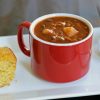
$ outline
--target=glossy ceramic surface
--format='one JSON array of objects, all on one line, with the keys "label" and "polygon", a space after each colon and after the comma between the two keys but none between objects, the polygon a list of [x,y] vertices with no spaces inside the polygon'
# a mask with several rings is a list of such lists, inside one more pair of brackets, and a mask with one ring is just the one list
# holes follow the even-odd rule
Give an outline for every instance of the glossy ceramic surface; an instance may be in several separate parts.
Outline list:
[{"label": "glossy ceramic surface", "polygon": [[[85,76],[78,80],[72,82],[62,83],[55,83],[46,81],[41,79],[34,75],[34,74],[31,69],[31,66],[30,57],[25,56],[20,50],[18,46],[17,36],[14,36],[0,37],[0,47],[6,47],[6,46],[12,49],[17,58],[16,72],[15,77],[12,83],[6,87],[0,88],[0,100],[44,100],[62,98],[77,97],[95,95],[100,95],[100,45],[98,41],[100,41],[100,28],[95,28],[94,31],[93,39],[92,52],[91,58],[89,71],[88,72]],[[29,35],[25,35],[23,36],[25,40],[26,41],[24,41],[27,47],[29,46]]]},{"label": "glossy ceramic surface", "polygon": [[[32,33],[33,31],[32,27],[36,26],[33,24],[39,23],[37,22],[43,20],[43,18],[45,18],[49,17],[49,15],[43,16],[37,19],[32,24],[26,21],[20,24],[18,30],[18,41],[20,48],[25,55],[30,56],[31,56],[31,65],[34,73],[38,76],[45,80],[53,82],[66,82],[73,81],[77,79],[78,79],[83,76],[88,72],[91,55],[92,39],[92,30],[93,30],[91,25],[89,25],[90,23],[86,20],[85,19],[75,15],[70,14],[72,15],[68,15],[69,16],[76,18],[77,18],[83,21],[89,26],[90,30],[89,36],[86,37],[86,39],[84,39],[78,42],[69,44],[58,44],[60,45],[53,43],[48,43],[44,41],[42,43],[42,40],[38,40],[36,36],[34,37]],[[23,34],[22,30],[24,27],[29,29],[30,27],[30,32],[29,36],[30,42],[30,47],[31,49],[29,50],[26,48],[23,40]],[[51,17],[54,16],[60,16],[60,14],[52,14]],[[61,14],[61,16],[68,16],[66,15],[68,14]]]},{"label": "glossy ceramic surface", "polygon": [[54,82],[66,82],[75,80],[81,77],[86,74],[89,68],[89,66],[91,55],[92,38],[91,38],[84,42],[78,45],[72,46],[53,46],[45,44],[42,43],[38,41],[31,38],[32,43],[31,46],[31,51],[32,65],[33,71],[40,77],[46,80]]}]

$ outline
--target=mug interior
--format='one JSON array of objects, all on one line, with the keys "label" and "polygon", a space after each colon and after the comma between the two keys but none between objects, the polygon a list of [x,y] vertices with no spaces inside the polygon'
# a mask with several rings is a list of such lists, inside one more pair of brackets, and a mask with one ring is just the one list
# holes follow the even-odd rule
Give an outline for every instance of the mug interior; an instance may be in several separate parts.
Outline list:
[{"label": "mug interior", "polygon": [[[42,16],[33,21],[31,25],[29,31],[30,29],[30,33],[33,38],[36,39],[36,40],[49,45],[60,46],[70,46],[74,45],[79,44],[87,40],[92,36],[93,32],[93,28],[90,22],[84,18],[80,16],[72,14],[62,13],[53,13],[55,14],[50,14]],[[57,17],[64,17],[62,16],[67,17],[69,17],[77,19],[83,22],[88,26],[89,30],[89,35],[85,38],[79,41],[71,43],[63,43],[65,44],[59,43],[54,43],[43,40],[37,37],[34,33],[34,29],[35,27],[39,22],[48,18]]]}]

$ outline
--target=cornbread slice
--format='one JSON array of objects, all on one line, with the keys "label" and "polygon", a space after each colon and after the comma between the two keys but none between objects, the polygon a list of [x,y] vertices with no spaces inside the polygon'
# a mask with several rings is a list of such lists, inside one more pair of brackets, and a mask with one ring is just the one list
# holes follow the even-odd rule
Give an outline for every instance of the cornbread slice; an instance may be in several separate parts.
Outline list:
[{"label": "cornbread slice", "polygon": [[0,87],[2,87],[6,85],[9,85],[12,80],[14,79],[16,67],[16,61],[17,61],[16,57],[11,49],[7,47],[0,47]]}]

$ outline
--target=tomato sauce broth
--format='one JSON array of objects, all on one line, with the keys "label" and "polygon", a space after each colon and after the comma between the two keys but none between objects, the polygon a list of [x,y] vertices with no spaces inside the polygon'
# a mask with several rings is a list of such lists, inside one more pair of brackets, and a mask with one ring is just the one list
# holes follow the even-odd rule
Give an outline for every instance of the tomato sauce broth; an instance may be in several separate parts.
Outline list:
[{"label": "tomato sauce broth", "polygon": [[49,42],[56,43],[70,43],[79,41],[83,39],[88,36],[89,32],[89,27],[83,22],[77,19],[69,17],[62,17],[58,16],[60,17],[54,17],[48,18],[39,22],[35,27],[34,31],[36,36],[41,39]]}]

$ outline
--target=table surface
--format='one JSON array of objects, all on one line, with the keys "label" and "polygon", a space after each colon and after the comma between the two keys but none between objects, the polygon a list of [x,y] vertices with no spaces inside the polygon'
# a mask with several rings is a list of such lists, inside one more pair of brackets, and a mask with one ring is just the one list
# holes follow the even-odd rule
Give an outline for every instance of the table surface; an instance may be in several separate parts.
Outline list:
[{"label": "table surface", "polygon": [[[72,82],[60,84],[48,82],[40,79],[38,78],[33,74],[32,73],[30,63],[30,58],[25,56],[20,50],[18,47],[17,39],[16,36],[2,37],[0,37],[0,46],[6,46],[11,48],[15,54],[17,58],[17,64],[16,75],[14,80],[11,85],[0,89],[0,100],[6,100],[5,98],[6,96],[7,100],[11,100],[20,98],[29,99],[34,98],[35,100],[40,99],[60,98],[78,97],[83,96],[96,95],[100,94],[100,66],[99,68],[100,62],[100,55],[97,54],[100,53],[100,50],[98,53],[97,51],[97,47],[99,51],[100,49],[99,42],[96,42],[100,40],[100,36],[99,31],[100,33],[100,28],[95,28],[97,29],[94,29],[93,49],[91,62],[90,65],[90,69],[87,75],[86,75],[82,78],[78,80]],[[28,42],[28,35],[25,35],[24,38],[26,41],[27,44]],[[97,45],[94,45],[95,44]]]}]

